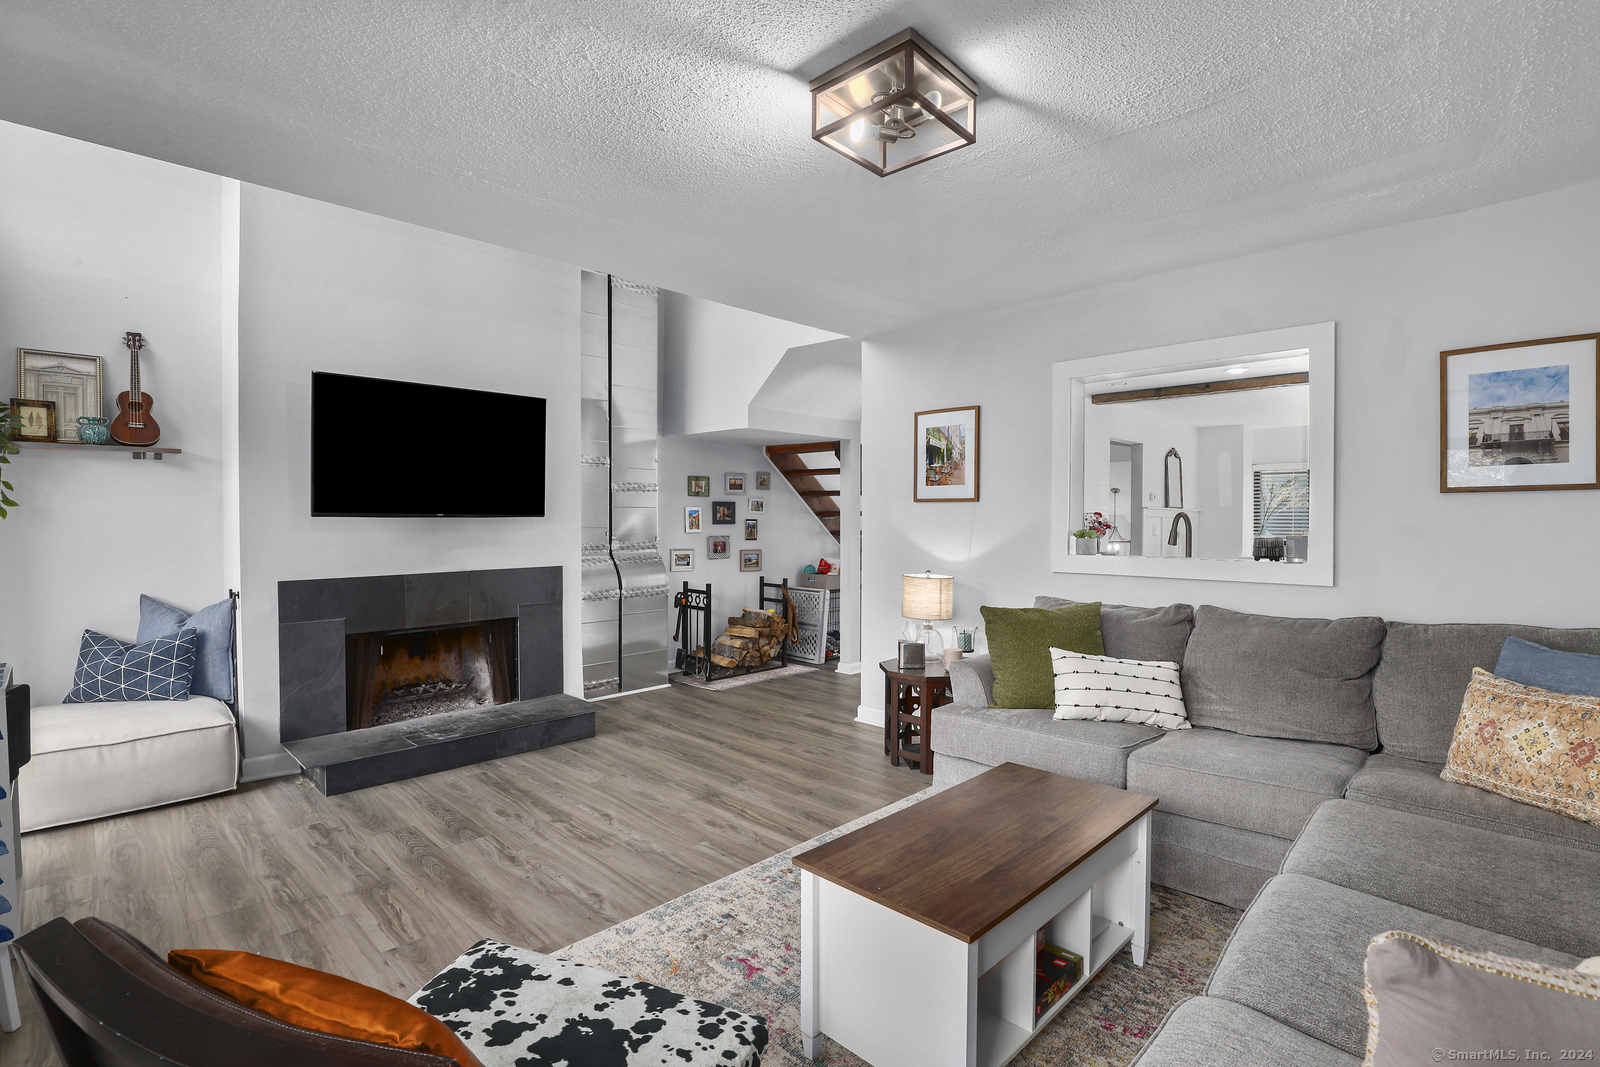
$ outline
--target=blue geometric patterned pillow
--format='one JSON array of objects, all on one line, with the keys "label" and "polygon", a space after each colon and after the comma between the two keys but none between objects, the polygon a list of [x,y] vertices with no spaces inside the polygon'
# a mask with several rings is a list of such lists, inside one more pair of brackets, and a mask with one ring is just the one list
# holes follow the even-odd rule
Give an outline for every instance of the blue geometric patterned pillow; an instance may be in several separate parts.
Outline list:
[{"label": "blue geometric patterned pillow", "polygon": [[73,688],[63,703],[147,700],[188,700],[195,666],[197,638],[195,628],[186,629],[135,645],[88,629],[83,634]]}]

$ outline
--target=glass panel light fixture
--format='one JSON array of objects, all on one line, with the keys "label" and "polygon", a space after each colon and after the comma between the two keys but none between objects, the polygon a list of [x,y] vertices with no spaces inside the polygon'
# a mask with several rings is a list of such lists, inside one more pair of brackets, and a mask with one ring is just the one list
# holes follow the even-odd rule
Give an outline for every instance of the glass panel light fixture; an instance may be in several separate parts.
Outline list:
[{"label": "glass panel light fixture", "polygon": [[883,177],[976,141],[977,84],[915,31],[907,29],[811,81],[813,138]]}]

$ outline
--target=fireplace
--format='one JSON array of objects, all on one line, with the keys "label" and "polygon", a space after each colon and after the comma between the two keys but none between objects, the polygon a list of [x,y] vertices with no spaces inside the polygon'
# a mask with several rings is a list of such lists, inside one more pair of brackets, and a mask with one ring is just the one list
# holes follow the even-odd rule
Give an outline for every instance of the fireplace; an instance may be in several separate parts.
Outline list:
[{"label": "fireplace", "polygon": [[346,727],[353,731],[447,712],[508,703],[516,692],[516,619],[498,619],[470,625],[421,630],[379,631],[346,635]]},{"label": "fireplace", "polygon": [[320,790],[329,795],[594,736],[594,709],[581,699],[565,695],[561,567],[539,567],[279,582],[278,590],[279,740]]}]

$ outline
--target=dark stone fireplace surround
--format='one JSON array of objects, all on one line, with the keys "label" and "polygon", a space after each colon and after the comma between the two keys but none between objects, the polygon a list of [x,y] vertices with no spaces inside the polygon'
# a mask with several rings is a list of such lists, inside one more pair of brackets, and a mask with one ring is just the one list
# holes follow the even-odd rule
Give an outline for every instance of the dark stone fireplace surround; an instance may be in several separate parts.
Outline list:
[{"label": "dark stone fireplace surround", "polygon": [[[595,736],[593,705],[563,693],[562,567],[543,567],[279,582],[280,740],[305,773],[326,796]],[[517,620],[518,692],[511,703],[453,711],[346,732],[346,636],[357,633],[453,627],[504,618]]]}]

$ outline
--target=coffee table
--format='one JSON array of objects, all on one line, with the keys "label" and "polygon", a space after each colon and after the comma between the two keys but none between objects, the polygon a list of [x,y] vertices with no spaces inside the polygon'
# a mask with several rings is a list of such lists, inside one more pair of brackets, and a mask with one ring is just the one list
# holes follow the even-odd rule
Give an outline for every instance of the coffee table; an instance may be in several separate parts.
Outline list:
[{"label": "coffee table", "polygon": [[[1149,928],[1150,818],[1155,798],[1008,763],[794,858],[802,873],[802,1039],[806,1055],[814,1059],[823,1033],[878,1067],[1000,1067],[1017,1054],[1121,949],[1131,943],[1134,964],[1144,965]],[[1043,928],[1047,941],[1081,955],[1085,972],[1068,993],[1035,1018],[1035,934]]]}]

